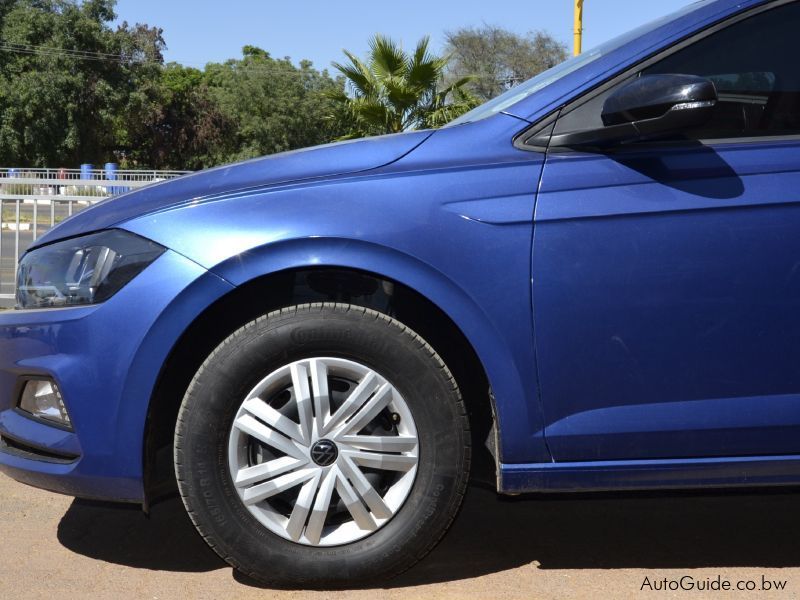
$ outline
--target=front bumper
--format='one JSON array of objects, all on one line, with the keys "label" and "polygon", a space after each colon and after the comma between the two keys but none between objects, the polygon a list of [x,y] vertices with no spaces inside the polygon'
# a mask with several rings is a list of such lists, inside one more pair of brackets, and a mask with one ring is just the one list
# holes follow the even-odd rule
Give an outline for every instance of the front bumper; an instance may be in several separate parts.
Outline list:
[{"label": "front bumper", "polygon": [[[148,405],[163,362],[185,328],[208,304],[231,289],[230,285],[179,254],[167,251],[117,294],[103,304],[69,308],[0,312],[0,470],[21,482],[73,496],[143,502],[143,448]],[[19,378],[42,375],[56,380],[73,424],[73,433],[30,418],[16,410]]]}]

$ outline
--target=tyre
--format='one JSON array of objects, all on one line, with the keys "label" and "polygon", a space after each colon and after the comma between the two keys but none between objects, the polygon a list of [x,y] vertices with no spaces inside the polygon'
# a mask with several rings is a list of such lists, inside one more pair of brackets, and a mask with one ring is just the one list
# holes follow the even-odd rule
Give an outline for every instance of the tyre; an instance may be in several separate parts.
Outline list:
[{"label": "tyre", "polygon": [[232,566],[251,577],[272,586],[339,587],[384,580],[406,570],[434,547],[455,517],[466,488],[470,459],[469,429],[464,405],[452,374],[431,347],[410,329],[386,315],[360,307],[338,304],[310,304],[283,309],[259,318],[233,333],[204,361],[183,398],[176,428],[174,456],[180,494],[193,523],[211,547]]}]

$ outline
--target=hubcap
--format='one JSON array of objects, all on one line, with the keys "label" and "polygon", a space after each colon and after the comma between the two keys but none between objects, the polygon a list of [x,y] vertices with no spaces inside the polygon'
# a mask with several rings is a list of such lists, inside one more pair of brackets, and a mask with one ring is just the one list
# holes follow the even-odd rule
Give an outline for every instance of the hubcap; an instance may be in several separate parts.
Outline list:
[{"label": "hubcap", "polygon": [[286,365],[267,376],[248,394],[237,412],[229,438],[228,466],[239,497],[251,514],[272,532],[294,542],[314,546],[330,546],[351,543],[367,536],[384,526],[402,506],[412,488],[418,465],[419,445],[414,421],[408,406],[397,389],[377,372],[357,362],[335,358],[311,358]]}]

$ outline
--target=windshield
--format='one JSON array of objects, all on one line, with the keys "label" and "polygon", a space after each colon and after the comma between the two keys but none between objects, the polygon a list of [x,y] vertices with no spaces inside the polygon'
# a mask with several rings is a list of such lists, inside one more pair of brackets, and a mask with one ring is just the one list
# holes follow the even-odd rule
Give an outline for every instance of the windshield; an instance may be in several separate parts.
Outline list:
[{"label": "windshield", "polygon": [[711,3],[717,0],[701,0],[667,16],[646,24],[628,32],[576,57],[570,59],[556,66],[509,90],[503,94],[479,106],[447,124],[447,127],[480,120],[501,112],[566,76],[627,44],[632,41],[674,20]]}]

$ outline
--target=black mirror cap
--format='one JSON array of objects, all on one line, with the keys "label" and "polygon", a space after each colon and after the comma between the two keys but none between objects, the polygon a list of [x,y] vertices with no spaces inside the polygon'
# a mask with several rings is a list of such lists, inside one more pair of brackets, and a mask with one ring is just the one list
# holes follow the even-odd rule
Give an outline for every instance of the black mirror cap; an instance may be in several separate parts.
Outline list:
[{"label": "black mirror cap", "polygon": [[623,86],[608,97],[603,105],[602,118],[604,125],[611,126],[659,118],[677,106],[700,103],[700,107],[708,103],[716,102],[718,98],[715,86],[709,79],[691,75],[676,74],[642,76]]}]

